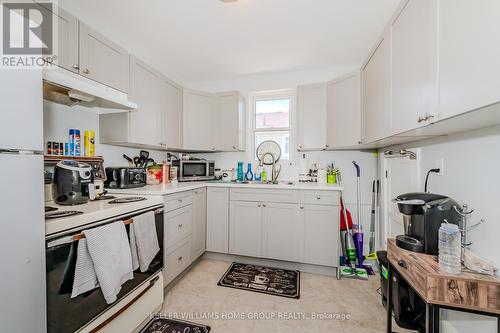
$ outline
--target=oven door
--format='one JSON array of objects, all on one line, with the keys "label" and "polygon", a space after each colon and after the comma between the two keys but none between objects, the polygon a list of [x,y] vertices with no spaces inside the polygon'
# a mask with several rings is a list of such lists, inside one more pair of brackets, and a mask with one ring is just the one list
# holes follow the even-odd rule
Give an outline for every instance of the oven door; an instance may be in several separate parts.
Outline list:
[{"label": "oven door", "polygon": [[[142,273],[139,269],[134,272],[134,278],[124,283],[115,303],[107,304],[99,287],[74,298],[70,298],[76,262],[76,253],[78,241],[72,241],[71,236],[78,234],[81,230],[74,231],[57,238],[46,241],[47,313],[47,332],[67,333],[76,331],[90,322],[126,296],[157,273],[163,269],[163,211],[162,207],[154,207],[157,234],[160,247],[160,251],[150,264],[148,271]],[[154,209],[149,209],[131,215],[125,216],[101,223],[94,226],[99,226],[119,220],[128,219]],[[129,234],[129,225],[125,226]]]},{"label": "oven door", "polygon": [[180,164],[180,171],[179,169],[180,174],[179,181],[186,181],[203,180],[207,179],[209,171],[208,163],[205,161],[181,161]]}]

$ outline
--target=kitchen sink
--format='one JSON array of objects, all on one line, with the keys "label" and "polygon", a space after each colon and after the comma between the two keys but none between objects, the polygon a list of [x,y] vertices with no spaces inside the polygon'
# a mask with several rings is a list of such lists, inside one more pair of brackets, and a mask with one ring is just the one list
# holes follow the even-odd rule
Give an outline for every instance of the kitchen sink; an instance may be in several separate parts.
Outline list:
[{"label": "kitchen sink", "polygon": [[244,182],[239,182],[239,184],[265,185],[287,185],[291,186],[295,185],[295,182],[286,181],[270,182],[251,181],[242,181]]}]

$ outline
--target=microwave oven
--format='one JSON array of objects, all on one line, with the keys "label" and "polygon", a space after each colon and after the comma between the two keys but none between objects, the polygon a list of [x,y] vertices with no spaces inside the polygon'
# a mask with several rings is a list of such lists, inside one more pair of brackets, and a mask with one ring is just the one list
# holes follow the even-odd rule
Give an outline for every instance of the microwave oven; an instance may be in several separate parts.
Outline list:
[{"label": "microwave oven", "polygon": [[206,160],[180,160],[178,161],[174,161],[173,165],[178,167],[178,179],[180,182],[197,181],[215,180],[215,162]]}]

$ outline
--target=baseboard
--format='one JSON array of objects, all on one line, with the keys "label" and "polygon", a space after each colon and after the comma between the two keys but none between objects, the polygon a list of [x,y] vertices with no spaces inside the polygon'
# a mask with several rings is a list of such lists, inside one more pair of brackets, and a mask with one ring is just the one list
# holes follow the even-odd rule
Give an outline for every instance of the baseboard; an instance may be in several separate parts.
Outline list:
[{"label": "baseboard", "polygon": [[258,265],[275,267],[284,269],[293,270],[297,270],[308,273],[324,275],[329,276],[337,276],[337,267],[332,267],[300,263],[277,260],[271,259],[267,259],[243,256],[227,254],[212,252],[207,252],[201,257],[205,259],[210,259],[231,262],[235,261],[240,262]]}]

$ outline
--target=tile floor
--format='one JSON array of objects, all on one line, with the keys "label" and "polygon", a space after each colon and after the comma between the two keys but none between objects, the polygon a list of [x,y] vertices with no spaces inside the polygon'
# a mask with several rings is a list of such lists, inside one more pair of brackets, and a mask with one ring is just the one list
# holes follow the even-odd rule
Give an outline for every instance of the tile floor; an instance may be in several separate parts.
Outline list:
[{"label": "tile floor", "polygon": [[[195,266],[166,293],[163,315],[176,315],[180,318],[211,326],[214,333],[253,332],[315,332],[362,333],[385,332],[385,310],[381,304],[380,296],[377,292],[379,280],[373,277],[366,281],[344,279],[339,281],[332,277],[305,273],[301,273],[300,299],[292,299],[253,292],[217,286],[218,281],[229,267],[230,262],[203,259]],[[334,319],[324,320],[276,318],[281,314],[290,315],[295,314],[310,316],[314,313],[327,313],[343,315],[349,315],[349,319]],[[253,320],[234,318],[241,313],[246,315],[275,316],[271,319]],[[222,319],[223,314],[227,319]]]}]

